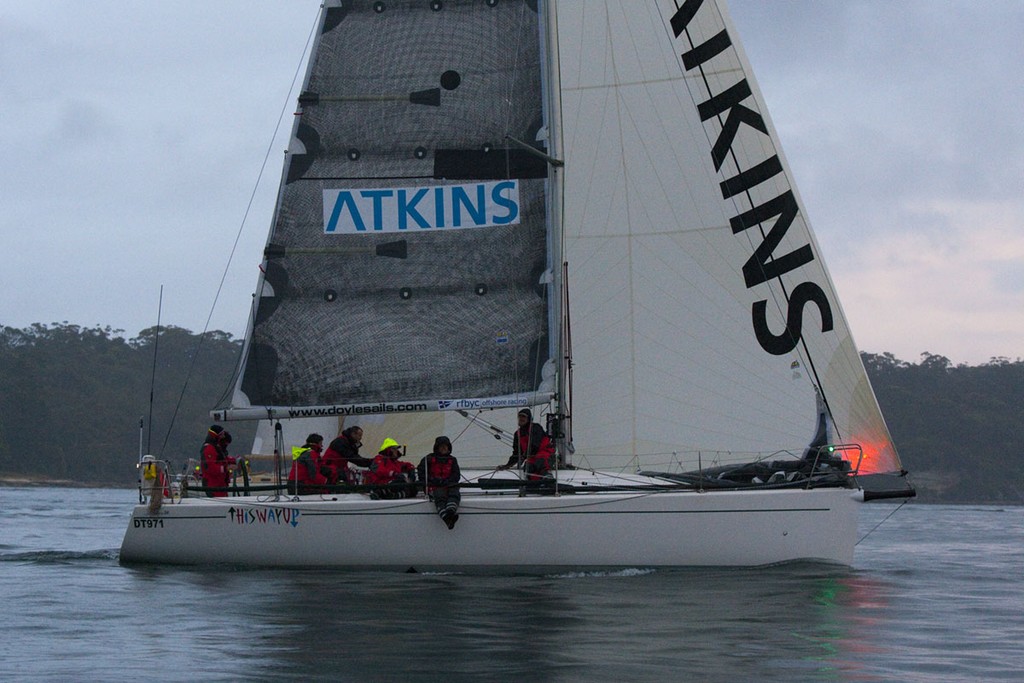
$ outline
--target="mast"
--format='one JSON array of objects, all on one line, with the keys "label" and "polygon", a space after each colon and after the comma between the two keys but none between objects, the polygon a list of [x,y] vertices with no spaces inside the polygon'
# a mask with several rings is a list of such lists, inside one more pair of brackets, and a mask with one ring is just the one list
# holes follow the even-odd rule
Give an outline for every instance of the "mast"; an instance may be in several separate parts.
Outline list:
[{"label": "mast", "polygon": [[[553,356],[556,360],[555,421],[552,426],[559,432],[551,435],[556,445],[558,465],[571,464],[570,457],[572,452],[568,392],[569,352],[567,336],[566,278],[562,198],[563,182],[562,163],[549,163],[548,189],[549,261],[552,277],[550,309],[553,320],[550,330],[555,331]],[[545,0],[541,14],[542,104],[546,121],[548,154],[556,160],[562,160],[560,81],[556,0]]]}]

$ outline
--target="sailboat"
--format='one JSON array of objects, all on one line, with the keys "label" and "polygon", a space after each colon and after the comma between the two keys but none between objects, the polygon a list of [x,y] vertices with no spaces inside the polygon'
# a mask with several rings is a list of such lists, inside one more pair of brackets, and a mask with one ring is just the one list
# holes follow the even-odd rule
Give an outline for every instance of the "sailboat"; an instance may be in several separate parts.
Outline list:
[{"label": "sailboat", "polygon": [[[215,421],[260,420],[275,427],[294,419],[352,425],[409,443],[402,421],[414,417],[427,444],[408,445],[416,460],[441,433],[450,437],[463,470],[460,522],[449,530],[425,497],[378,501],[357,487],[296,496],[276,489],[220,498],[170,495],[147,479],[121,546],[121,561],[190,564],[472,569],[577,567],[754,566],[802,559],[852,564],[859,506],[869,499],[912,496],[757,85],[722,0],[570,2],[535,0],[327,0],[321,8],[257,287],[238,380],[229,404],[211,411]],[[557,468],[543,481],[530,481],[520,469],[498,470],[507,458],[517,410],[530,407],[557,447]]]}]

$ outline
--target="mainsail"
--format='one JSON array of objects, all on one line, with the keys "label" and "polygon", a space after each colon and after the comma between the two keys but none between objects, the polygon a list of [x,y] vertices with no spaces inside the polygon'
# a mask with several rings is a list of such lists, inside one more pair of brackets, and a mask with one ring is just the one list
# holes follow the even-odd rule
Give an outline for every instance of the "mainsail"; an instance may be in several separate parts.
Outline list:
[{"label": "mainsail", "polygon": [[221,417],[300,417],[322,415],[364,415],[480,407],[531,405],[548,401],[552,392],[555,314],[552,305],[547,162],[533,151],[544,151],[541,21],[534,2],[365,2],[336,0],[326,3],[305,80],[246,343],[244,367],[230,408]]},{"label": "mainsail", "polygon": [[573,342],[573,438],[578,453],[667,461],[703,455],[703,462],[802,449],[814,433],[818,390],[830,414],[834,442],[857,442],[864,448],[863,472],[899,470],[899,462],[760,95],[722,3],[715,0],[620,2],[560,2],[557,12],[565,170],[565,224]]}]

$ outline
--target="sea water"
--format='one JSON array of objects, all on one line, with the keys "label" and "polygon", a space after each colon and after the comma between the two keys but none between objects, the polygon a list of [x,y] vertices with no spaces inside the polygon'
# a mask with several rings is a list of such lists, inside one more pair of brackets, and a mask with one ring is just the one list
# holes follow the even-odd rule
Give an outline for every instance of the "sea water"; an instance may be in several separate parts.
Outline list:
[{"label": "sea water", "polygon": [[863,509],[854,567],[801,563],[755,569],[653,569],[639,566],[618,571],[557,573],[543,576],[229,569],[119,566],[116,554],[137,492],[112,489],[0,488],[0,590],[5,608],[0,643],[0,680],[31,681],[195,680],[644,681],[1024,681],[1024,508],[870,504]]}]

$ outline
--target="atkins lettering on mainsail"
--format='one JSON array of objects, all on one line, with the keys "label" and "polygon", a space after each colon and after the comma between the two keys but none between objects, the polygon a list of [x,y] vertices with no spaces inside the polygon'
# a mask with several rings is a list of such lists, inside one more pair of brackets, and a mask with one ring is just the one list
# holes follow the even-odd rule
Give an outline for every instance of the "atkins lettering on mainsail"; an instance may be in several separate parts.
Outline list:
[{"label": "atkins lettering on mainsail", "polygon": [[491,227],[519,223],[520,217],[518,181],[504,180],[497,182],[404,188],[342,189],[327,189],[323,190],[324,230],[325,234],[365,234],[459,228]]},{"label": "atkins lettering on mainsail", "polygon": [[[729,222],[734,235],[774,219],[774,223],[755,250],[742,268],[746,287],[750,289],[813,262],[816,256],[808,243],[782,256],[774,256],[774,252],[799,214],[799,207],[792,189],[787,189],[776,197],[731,218]],[[813,280],[799,283],[789,295],[785,329],[779,334],[772,333],[767,320],[767,298],[754,302],[751,310],[754,332],[761,347],[771,354],[782,355],[792,351],[799,342],[802,332],[804,306],[811,303],[817,306],[821,319],[821,332],[833,330],[832,307],[825,292]],[[769,137],[767,125],[759,112],[742,103],[753,96],[750,86],[745,78],[718,93],[710,93],[707,100],[697,105],[702,123],[712,119],[724,120],[712,148],[711,155],[715,170],[720,172],[726,160],[733,153],[733,145],[743,125]],[[737,168],[737,174],[720,183],[723,199],[731,199],[784,172],[778,155],[772,156],[747,169]],[[695,47],[690,40],[681,56],[685,72],[698,69],[733,45],[725,27],[718,33]],[[677,39],[684,34],[703,4],[703,0],[686,0],[670,19],[671,29]],[[710,79],[704,79],[704,83],[710,88]]]}]

